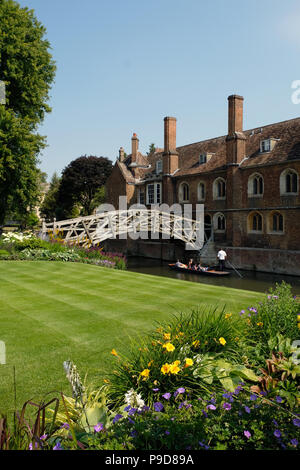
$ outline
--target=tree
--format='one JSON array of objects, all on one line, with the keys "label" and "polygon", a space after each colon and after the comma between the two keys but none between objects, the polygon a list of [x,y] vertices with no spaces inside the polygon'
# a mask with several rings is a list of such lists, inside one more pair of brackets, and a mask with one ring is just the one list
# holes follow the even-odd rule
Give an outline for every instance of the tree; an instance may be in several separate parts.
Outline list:
[{"label": "tree", "polygon": [[100,188],[104,186],[112,170],[112,162],[108,159],[104,157],[88,156],[82,156],[73,161],[63,170],[59,192],[58,203],[63,209],[64,217],[69,217],[74,206],[79,205],[81,208],[81,215],[90,215],[98,203],[102,196],[99,192]]},{"label": "tree", "polygon": [[154,143],[151,143],[149,146],[149,151],[147,152],[147,156],[152,155],[154,152],[155,154],[156,147]]},{"label": "tree", "polygon": [[61,180],[58,176],[56,172],[55,172],[52,177],[49,188],[45,196],[40,209],[41,216],[49,220],[56,218],[58,218],[59,212],[58,201],[58,197],[60,184],[60,180]]},{"label": "tree", "polygon": [[6,91],[6,105],[0,105],[0,225],[9,214],[18,214],[23,217],[33,209],[38,203],[40,195],[40,173],[37,168],[39,152],[45,147],[45,138],[37,134],[37,128],[44,118],[45,114],[51,110],[47,103],[51,84],[54,79],[56,67],[49,52],[50,46],[48,40],[44,39],[45,29],[34,15],[33,11],[26,8],[21,8],[19,4],[12,0],[0,0],[0,80],[4,80]]}]

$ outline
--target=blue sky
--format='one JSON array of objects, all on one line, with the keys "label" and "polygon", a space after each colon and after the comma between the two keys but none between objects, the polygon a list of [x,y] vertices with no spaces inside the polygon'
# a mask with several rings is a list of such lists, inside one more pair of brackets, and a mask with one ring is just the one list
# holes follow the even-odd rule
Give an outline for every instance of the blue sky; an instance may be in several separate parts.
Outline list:
[{"label": "blue sky", "polygon": [[300,43],[300,6],[297,0],[141,0],[19,0],[20,4],[34,10],[38,19],[44,24],[58,68],[55,83],[51,91],[52,112],[45,120],[39,132],[47,136],[48,146],[41,156],[41,169],[51,176],[55,171],[59,172],[74,159],[82,155],[106,156],[114,161],[121,145],[130,154],[132,133],[136,132],[140,140],[140,150],[145,153],[153,141],[159,147],[163,147],[163,117],[177,116],[177,146],[183,145],[227,133],[227,96],[233,93],[244,95],[245,129],[300,116],[300,106],[292,103],[292,82],[300,79],[299,61]]}]

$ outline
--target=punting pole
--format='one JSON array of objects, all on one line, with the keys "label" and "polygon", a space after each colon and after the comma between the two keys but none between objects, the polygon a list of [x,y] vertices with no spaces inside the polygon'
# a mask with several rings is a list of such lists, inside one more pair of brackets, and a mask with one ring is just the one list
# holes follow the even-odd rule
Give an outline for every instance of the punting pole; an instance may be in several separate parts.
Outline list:
[{"label": "punting pole", "polygon": [[228,263],[240,277],[243,278],[243,277],[239,271],[231,264],[233,263],[231,263],[228,261],[227,260]]}]

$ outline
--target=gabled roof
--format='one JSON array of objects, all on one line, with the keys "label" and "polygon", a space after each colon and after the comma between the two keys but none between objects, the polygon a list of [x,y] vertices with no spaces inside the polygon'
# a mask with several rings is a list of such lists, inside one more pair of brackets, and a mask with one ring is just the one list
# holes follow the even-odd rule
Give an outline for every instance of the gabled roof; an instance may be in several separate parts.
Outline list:
[{"label": "gabled roof", "polygon": [[[240,165],[241,169],[254,166],[257,167],[268,164],[272,165],[300,159],[300,118],[296,118],[290,120],[251,129],[243,132],[246,138],[246,157]],[[175,177],[194,175],[215,171],[221,171],[226,169],[226,136],[222,136],[182,146],[176,149],[179,156],[179,169],[176,173]],[[163,150],[157,148],[157,151],[148,156],[144,156],[139,151],[139,162],[142,166],[151,165],[151,168],[138,168],[137,177],[143,179],[155,174],[156,162],[163,158]],[[262,140],[266,140],[272,138],[278,140],[271,152],[260,153],[260,144]],[[125,172],[129,179],[135,181],[129,166],[131,162],[131,155],[129,155],[122,165],[127,168]],[[213,154],[208,162],[203,164],[199,164],[199,155],[206,153]]]}]

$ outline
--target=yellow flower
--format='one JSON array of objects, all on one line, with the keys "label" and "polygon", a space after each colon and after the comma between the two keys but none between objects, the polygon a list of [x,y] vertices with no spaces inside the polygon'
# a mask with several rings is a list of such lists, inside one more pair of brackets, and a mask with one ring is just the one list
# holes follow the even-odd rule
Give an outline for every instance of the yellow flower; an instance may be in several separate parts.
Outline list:
[{"label": "yellow flower", "polygon": [[194,348],[198,348],[200,345],[200,341],[199,340],[195,340],[194,342],[193,340],[192,346],[193,344]]},{"label": "yellow flower", "polygon": [[154,361],[152,360],[148,363],[148,367],[152,367],[150,366],[152,365]]},{"label": "yellow flower", "polygon": [[164,375],[169,373],[170,371],[170,369],[171,365],[167,363],[165,364],[161,367],[161,371]]},{"label": "yellow flower", "polygon": [[119,357],[119,356],[115,349],[112,349],[111,354],[117,357]]},{"label": "yellow flower", "polygon": [[263,326],[263,322],[258,322],[257,325],[258,326],[262,327]]},{"label": "yellow flower", "polygon": [[182,361],[177,360],[172,363],[172,364],[176,366],[179,366],[181,362]]},{"label": "yellow flower", "polygon": [[236,341],[238,342],[239,341],[239,337],[236,337],[235,340]]},{"label": "yellow flower", "polygon": [[142,375],[143,379],[144,380],[145,380],[149,377],[150,371],[149,369],[144,369],[140,374],[141,377]]},{"label": "yellow flower", "polygon": [[170,333],[166,333],[163,335],[163,339],[166,340],[170,340],[171,336],[171,334]]},{"label": "yellow flower", "polygon": [[180,373],[180,368],[178,367],[179,366],[173,363],[172,365],[171,363],[170,369],[170,373],[173,374],[177,375],[178,373],[179,371]]},{"label": "yellow flower", "polygon": [[104,383],[109,384],[111,382],[107,379],[104,379]]},{"label": "yellow flower", "polygon": [[232,317],[232,313],[226,313],[225,315],[225,319],[228,319]]},{"label": "yellow flower", "polygon": [[170,343],[166,343],[163,345],[163,349],[164,348],[169,352],[173,352],[175,349],[174,345]]},{"label": "yellow flower", "polygon": [[185,360],[185,368],[188,367],[192,366],[194,363],[194,361],[192,360],[193,359],[187,358]]},{"label": "yellow flower", "polygon": [[300,323],[298,323],[298,327],[300,330]]},{"label": "yellow flower", "polygon": [[226,342],[226,340],[222,337],[220,338],[219,339],[219,343],[224,346],[225,346]]},{"label": "yellow flower", "polygon": [[297,317],[297,321],[300,322],[300,314],[298,314]]}]

